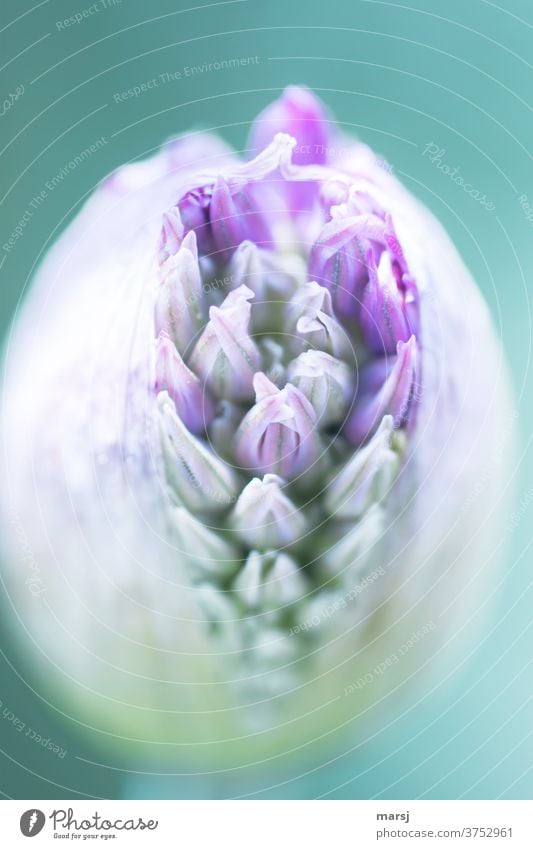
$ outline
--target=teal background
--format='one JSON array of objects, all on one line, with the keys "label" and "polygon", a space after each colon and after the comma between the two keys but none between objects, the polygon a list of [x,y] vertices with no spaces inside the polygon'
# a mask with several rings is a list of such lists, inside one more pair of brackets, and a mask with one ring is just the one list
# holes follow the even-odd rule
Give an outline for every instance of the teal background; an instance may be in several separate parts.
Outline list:
[{"label": "teal background", "polygon": [[[171,135],[199,126],[215,128],[240,149],[245,147],[246,128],[256,112],[290,83],[306,83],[320,94],[345,129],[360,136],[388,159],[397,174],[443,221],[485,294],[509,359],[522,426],[518,463],[508,471],[516,490],[520,522],[509,538],[509,552],[493,615],[471,657],[446,680],[423,687],[414,705],[401,705],[386,727],[376,726],[367,742],[352,753],[331,752],[332,764],[316,765],[312,774],[256,775],[251,789],[258,797],[417,798],[530,798],[533,791],[531,524],[531,457],[529,420],[532,412],[530,291],[533,254],[533,225],[526,220],[517,198],[528,194],[532,203],[533,71],[533,8],[528,0],[449,0],[444,4],[423,0],[405,4],[364,0],[330,0],[326,3],[286,0],[213,3],[191,9],[192,0],[122,0],[61,31],[55,23],[92,5],[84,0],[48,0],[34,4],[5,0],[0,11],[0,100],[22,85],[25,93],[0,119],[0,244],[4,244],[33,197],[78,153],[103,135],[108,143],[49,192],[11,253],[0,249],[0,321],[5,336],[37,261],[98,181],[118,165],[146,154]],[[68,750],[63,760],[41,748],[0,717],[0,794],[15,798],[228,795],[238,791],[230,782],[186,783],[174,777],[134,777],[116,767],[97,736],[81,739],[44,697],[20,653],[3,632],[0,661],[0,700],[28,725]],[[113,95],[166,72],[241,56],[259,56],[258,64],[186,77],[117,104]],[[446,151],[443,159],[496,205],[490,213],[442,173],[421,152],[430,141]]]}]

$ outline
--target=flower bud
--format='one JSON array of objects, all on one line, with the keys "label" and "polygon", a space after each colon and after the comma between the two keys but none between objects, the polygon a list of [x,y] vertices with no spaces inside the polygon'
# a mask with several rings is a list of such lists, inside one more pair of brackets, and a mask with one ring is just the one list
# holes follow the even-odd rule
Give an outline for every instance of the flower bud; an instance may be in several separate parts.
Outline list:
[{"label": "flower bud", "polygon": [[318,457],[320,447],[315,430],[316,414],[311,404],[301,392],[289,383],[281,391],[262,373],[256,373],[253,383],[256,395],[256,403],[244,418],[236,434],[236,456],[242,466],[256,472],[277,474],[286,479],[294,478],[310,466]]},{"label": "flower bud", "polygon": [[358,317],[363,290],[368,278],[368,272],[365,260],[364,245],[384,236],[384,222],[374,215],[362,214],[355,216],[337,216],[325,224],[319,237],[311,250],[309,262],[309,275],[330,290],[335,308],[341,316]]},{"label": "flower bud", "polygon": [[[334,124],[329,119],[323,106],[308,89],[301,87],[289,86],[278,100],[268,106],[256,119],[251,129],[249,141],[249,148],[254,155],[265,148],[276,133],[283,133],[296,140],[292,160],[299,165],[325,164],[338,137]],[[285,198],[292,219],[311,207],[315,201],[316,193],[313,183],[299,182],[284,182],[277,185],[278,193]]]},{"label": "flower bud", "polygon": [[178,416],[189,430],[195,433],[203,434],[213,419],[214,415],[214,403],[196,375],[186,366],[170,338],[165,332],[161,331],[156,342],[155,389],[157,393],[166,390],[169,396],[174,402]]},{"label": "flower bud", "polygon": [[[202,132],[174,141],[147,162],[125,167],[101,185],[45,259],[32,293],[17,318],[4,363],[0,512],[5,584],[15,624],[55,706],[81,725],[91,724],[128,762],[138,751],[191,766],[236,768],[315,747],[337,734],[361,732],[367,715],[394,703],[416,671],[438,666],[442,640],[477,609],[500,542],[502,495],[508,488],[510,398],[497,337],[474,284],[441,227],[361,143],[345,138],[310,90],[291,87],[259,117],[251,132],[251,158],[244,160]],[[432,634],[360,693],[354,685],[428,622],[439,623]],[[38,572],[42,594],[29,593],[20,560],[21,538]]]},{"label": "flower bud", "polygon": [[223,584],[227,579],[236,574],[240,567],[240,553],[238,547],[233,545],[218,533],[197,519],[183,507],[176,507],[172,515],[172,527],[178,555],[186,561],[189,567],[190,578],[193,582],[212,581],[218,585]]},{"label": "flower bud", "polygon": [[303,514],[291,501],[283,491],[284,480],[273,474],[266,474],[263,479],[257,478],[252,479],[242,492],[230,517],[230,523],[237,533],[252,549],[263,550],[288,546],[297,542],[306,530],[306,522]]},{"label": "flower bud", "polygon": [[255,297],[254,292],[243,285],[228,294],[220,308],[212,306],[209,312],[209,320],[192,353],[190,361],[192,367],[205,381],[215,395],[237,401],[247,400],[253,396],[253,377],[260,364],[260,358],[257,346],[249,334],[251,307],[248,301]]},{"label": "flower bud", "polygon": [[325,163],[335,130],[332,124],[328,119],[324,107],[309,90],[301,87],[291,86],[286,89],[281,98],[268,106],[256,119],[250,132],[250,144],[252,151],[256,154],[263,150],[278,131],[303,142],[294,154],[294,161],[299,164],[318,163]]},{"label": "flower bud", "polygon": [[317,416],[317,420],[325,427],[342,421],[350,406],[353,396],[354,379],[351,370],[347,364],[333,357],[324,351],[310,350],[301,354],[291,362],[288,371],[288,380],[304,394],[311,403]]},{"label": "flower bud", "polygon": [[331,295],[327,289],[312,280],[301,287],[288,303],[287,314],[286,332],[296,334],[293,347],[297,349],[301,348],[300,340],[307,346],[327,352],[335,357],[353,361],[354,357],[353,347],[345,330],[336,319],[332,307]]},{"label": "flower bud", "polygon": [[[418,361],[418,351],[415,337],[413,336],[406,342],[398,342],[396,358],[387,358],[378,364],[386,375],[379,389],[372,392],[367,391],[367,375],[361,374],[359,401],[355,406],[345,427],[345,433],[353,444],[358,444],[371,436],[384,416],[390,414],[397,429],[406,422],[417,389]],[[375,372],[373,367],[370,371]]]},{"label": "flower bud", "polygon": [[195,337],[202,320],[202,287],[198,264],[198,259],[195,234],[191,231],[185,238],[176,254],[169,257],[161,267],[161,281],[155,309],[155,325],[157,333],[164,332],[173,340],[181,355],[188,351],[189,344]]},{"label": "flower bud", "polygon": [[394,422],[392,415],[384,416],[377,431],[367,445],[357,452],[342,470],[329,482],[324,503],[326,510],[337,519],[356,519],[374,504],[379,502],[388,492],[395,478],[399,465],[400,458],[398,453],[393,447]]},{"label": "flower bud", "polygon": [[291,252],[279,258],[270,251],[262,249],[252,242],[246,240],[239,245],[229,264],[230,276],[234,288],[244,284],[251,288],[256,294],[253,313],[253,330],[262,334],[275,331],[281,326],[283,311],[287,301],[304,279],[306,271],[304,261],[296,254]]},{"label": "flower bud", "polygon": [[204,444],[189,432],[177,414],[173,403],[165,391],[159,395],[158,400],[161,418],[161,427],[168,479],[179,501],[189,508],[203,513],[220,512],[233,503],[238,492],[238,482],[236,474],[214,455],[205,448]]},{"label": "flower bud", "polygon": [[409,292],[402,291],[401,285],[394,271],[390,253],[383,252],[377,267],[371,251],[368,256],[369,281],[363,291],[361,315],[361,327],[366,344],[375,353],[394,354],[398,341],[407,342],[414,330],[410,324],[405,301],[405,297]]},{"label": "flower bud", "polygon": [[360,576],[368,566],[370,556],[385,531],[385,515],[382,509],[377,505],[373,505],[355,525],[348,526],[343,535],[337,528],[337,533],[327,539],[328,544],[319,561],[324,571],[324,576],[335,576],[339,581],[342,587],[348,586]]},{"label": "flower bud", "polygon": [[160,239],[159,257],[161,264],[170,257],[176,255],[182,243],[184,233],[184,229],[180,214],[178,209],[174,207],[163,214],[163,220]]},{"label": "flower bud", "polygon": [[308,588],[296,562],[285,552],[268,551],[263,554],[253,550],[247,560],[235,583],[237,596],[247,608],[262,614],[271,613],[277,614],[278,618],[283,615],[283,608],[297,603],[306,595]]}]

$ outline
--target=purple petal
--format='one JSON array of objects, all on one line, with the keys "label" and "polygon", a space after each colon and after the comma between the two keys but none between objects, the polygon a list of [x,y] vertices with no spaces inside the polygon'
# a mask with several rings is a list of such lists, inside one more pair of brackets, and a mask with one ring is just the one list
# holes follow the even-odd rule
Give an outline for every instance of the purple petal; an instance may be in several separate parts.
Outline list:
[{"label": "purple petal", "polygon": [[308,399],[295,387],[289,383],[280,391],[263,373],[257,373],[254,379],[254,386],[256,393],[256,404],[243,419],[236,436],[236,453],[238,461],[244,466],[257,472],[278,474],[287,479],[293,478],[309,467],[318,458],[320,447],[315,429],[316,423],[316,414]]},{"label": "purple petal", "polygon": [[278,132],[286,133],[296,139],[297,143],[292,160],[297,164],[322,164],[326,162],[328,152],[334,133],[333,126],[321,101],[306,87],[289,86],[279,99],[265,108],[255,120],[250,133],[249,146],[255,155],[265,148]]},{"label": "purple petal", "polygon": [[384,242],[386,229],[385,222],[373,213],[354,216],[334,218],[325,224],[319,237],[311,251],[309,263],[309,276],[330,289],[335,308],[342,317],[358,317],[362,293],[368,277],[365,259],[364,246],[371,242]]},{"label": "purple petal", "polygon": [[201,253],[212,253],[212,242],[211,231],[209,225],[208,212],[212,194],[212,185],[199,187],[186,193],[178,202],[178,207],[185,232],[195,231],[199,249]]},{"label": "purple petal", "polygon": [[173,340],[180,353],[184,353],[200,327],[203,320],[203,301],[202,284],[199,268],[195,232],[190,232],[185,237],[177,253],[166,260],[161,267],[161,283],[155,307],[155,330],[158,335],[162,330]]},{"label": "purple petal", "polygon": [[157,393],[166,390],[175,404],[177,413],[189,430],[198,434],[204,434],[214,416],[214,405],[209,395],[196,375],[187,367],[169,336],[161,330],[156,343],[156,370],[155,389]]},{"label": "purple petal", "polygon": [[[398,428],[405,424],[411,412],[415,399],[419,369],[419,353],[415,337],[411,336],[407,342],[398,342],[397,354],[389,373],[378,392],[368,392],[366,377],[362,375],[361,388],[357,395],[355,406],[345,428],[346,435],[353,444],[357,445],[372,436],[385,414],[392,414],[394,427]],[[373,380],[377,375],[377,366],[372,364]],[[381,362],[384,372],[388,368],[385,358]]]},{"label": "purple petal", "polygon": [[[297,165],[325,164],[337,134],[334,123],[329,120],[325,108],[318,98],[305,87],[292,86],[287,88],[279,99],[267,107],[256,119],[252,127],[249,139],[249,148],[256,154],[267,146],[278,132],[286,133],[296,140],[292,161]],[[317,186],[309,181],[282,184],[278,193],[283,197],[291,211],[296,214],[312,207],[317,197]]]},{"label": "purple petal", "polygon": [[209,213],[210,214],[211,230],[216,250],[220,252],[220,258],[227,261],[233,252],[244,239],[246,223],[235,203],[225,180],[219,176],[214,184]]},{"label": "purple petal", "polygon": [[248,287],[243,285],[229,293],[220,307],[211,306],[209,313],[210,319],[195,347],[190,358],[191,367],[207,384],[216,396],[236,401],[245,401],[253,398],[253,377],[260,365],[260,355],[257,347],[249,334],[251,307],[249,302],[255,295]]},{"label": "purple petal", "polygon": [[376,354],[390,354],[395,352],[398,341],[406,342],[413,333],[406,308],[404,290],[399,287],[388,251],[383,251],[377,267],[372,251],[369,251],[368,258],[369,281],[364,289],[360,319],[363,337],[368,347]]},{"label": "purple petal", "polygon": [[223,511],[235,501],[240,488],[237,476],[233,470],[210,450],[204,442],[190,433],[176,413],[175,405],[165,391],[158,396],[161,431],[168,481],[179,502],[191,510],[209,514]]},{"label": "purple petal", "polygon": [[342,327],[334,316],[330,291],[314,281],[310,281],[298,289],[288,305],[287,312],[286,333],[297,335],[293,347],[301,351],[300,339],[307,346],[330,353],[335,357],[354,362],[354,351],[346,330]]},{"label": "purple petal", "polygon": [[224,179],[219,176],[214,184],[209,213],[213,240],[215,249],[218,253],[221,260],[228,261],[241,242],[248,240],[256,244],[270,246],[272,242],[270,223],[266,211],[255,202],[252,185],[246,186],[239,190],[232,192]]}]

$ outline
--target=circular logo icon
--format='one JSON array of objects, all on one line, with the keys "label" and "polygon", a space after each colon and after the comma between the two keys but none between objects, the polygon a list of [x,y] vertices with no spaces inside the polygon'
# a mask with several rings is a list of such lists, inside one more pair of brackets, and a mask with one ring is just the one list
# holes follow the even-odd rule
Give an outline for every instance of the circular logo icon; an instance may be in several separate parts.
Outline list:
[{"label": "circular logo icon", "polygon": [[40,833],[45,824],[46,818],[44,813],[37,809],[30,809],[23,813],[20,819],[20,828],[23,835],[27,837],[33,837]]}]

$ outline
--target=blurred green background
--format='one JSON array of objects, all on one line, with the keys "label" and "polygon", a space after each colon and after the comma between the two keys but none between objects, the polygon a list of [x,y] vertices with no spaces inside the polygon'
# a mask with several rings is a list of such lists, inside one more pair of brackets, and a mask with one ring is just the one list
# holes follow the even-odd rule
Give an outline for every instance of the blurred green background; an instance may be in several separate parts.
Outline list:
[{"label": "blurred green background", "polygon": [[[517,465],[508,471],[516,486],[517,529],[509,534],[509,553],[493,616],[470,660],[444,681],[433,681],[412,705],[401,706],[386,727],[375,727],[368,741],[353,753],[332,753],[333,763],[317,765],[311,775],[255,776],[257,796],[368,798],[531,798],[533,787],[531,524],[532,469],[529,420],[533,412],[530,367],[531,344],[529,294],[533,256],[533,229],[519,201],[524,194],[533,205],[531,146],[533,135],[532,68],[533,10],[530,0],[450,0],[445,4],[424,0],[404,4],[369,0],[329,0],[325,3],[290,0],[247,0],[191,6],[191,0],[100,0],[92,4],[87,0],[4,0],[0,13],[0,142],[0,242],[3,246],[35,196],[45,191],[44,202],[35,210],[13,250],[0,249],[0,321],[5,336],[38,260],[96,184],[116,166],[151,152],[167,137],[197,126],[215,128],[241,150],[253,115],[290,83],[304,83],[316,89],[347,131],[357,134],[386,157],[401,180],[431,208],[447,228],[485,294],[510,362],[523,429]],[[117,797],[126,794],[165,796],[231,794],[231,785],[221,782],[214,788],[162,776],[139,781],[113,764],[97,736],[80,739],[43,695],[7,633],[1,634],[0,699],[23,722],[67,751],[61,758],[19,732],[12,722],[0,715],[0,794],[14,798]],[[442,161],[455,168],[495,206],[491,211],[467,194],[422,153],[429,142],[444,150]],[[107,142],[50,191],[45,186],[76,155],[103,136]],[[227,59],[258,56],[250,66],[187,75],[184,69]],[[116,95],[164,74],[181,76],[121,102]],[[62,22],[79,12],[82,20],[66,25]]]}]

